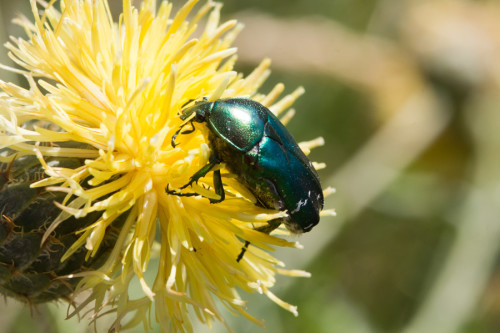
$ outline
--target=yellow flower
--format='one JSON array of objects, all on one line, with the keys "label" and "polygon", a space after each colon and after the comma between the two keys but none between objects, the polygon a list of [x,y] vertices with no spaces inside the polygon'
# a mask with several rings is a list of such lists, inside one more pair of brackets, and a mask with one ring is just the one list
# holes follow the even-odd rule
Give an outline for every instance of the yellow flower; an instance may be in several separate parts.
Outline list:
[{"label": "yellow flower", "polygon": [[[41,12],[33,0],[34,24],[22,16],[17,21],[27,32],[28,39],[13,39],[7,46],[20,69],[6,68],[24,75],[30,87],[26,88],[0,81],[0,146],[16,151],[16,155],[36,154],[48,177],[33,185],[67,193],[67,199],[60,205],[61,213],[47,231],[46,237],[70,216],[82,217],[92,212],[99,212],[99,219],[81,231],[79,240],[68,250],[62,261],[83,245],[88,251],[88,257],[95,255],[107,229],[119,215],[129,212],[112,252],[101,268],[67,277],[83,277],[76,291],[91,290],[90,296],[77,307],[75,313],[93,301],[96,315],[111,309],[116,312],[116,327],[126,328],[142,322],[148,327],[147,314],[154,304],[157,319],[164,330],[191,331],[188,310],[192,309],[200,321],[209,324],[213,319],[225,322],[214,298],[256,323],[261,323],[245,312],[244,302],[236,290],[263,293],[279,305],[296,314],[296,308],[278,299],[269,289],[275,282],[275,275],[309,276],[306,272],[282,269],[283,264],[267,252],[274,246],[297,247],[297,243],[256,231],[255,227],[275,218],[284,216],[285,212],[264,209],[254,204],[255,199],[226,169],[222,169],[227,199],[218,204],[210,204],[206,198],[217,198],[208,176],[192,189],[203,196],[181,197],[166,193],[166,185],[181,186],[208,161],[210,152],[202,125],[187,139],[172,148],[171,139],[182,123],[179,115],[185,103],[206,97],[211,100],[234,96],[248,96],[268,107],[276,114],[286,111],[302,92],[301,88],[279,100],[284,87],[279,83],[269,94],[258,94],[257,90],[269,73],[269,60],[264,60],[247,78],[235,72],[236,50],[230,46],[241,27],[235,20],[219,23],[220,4],[209,1],[192,14],[196,0],[189,1],[174,15],[170,3],[162,2],[158,8],[154,0],[146,0],[138,10],[127,0],[123,0],[123,10],[118,23],[114,23],[106,0],[61,0],[59,11],[50,2]],[[52,166],[44,160],[52,156],[85,158],[85,164],[75,170]],[[128,293],[129,285],[135,278],[141,283],[144,296],[133,300]],[[143,275],[148,268],[158,270],[154,282],[148,283]],[[252,244],[239,263],[236,259],[246,240]],[[322,142],[317,140],[301,146],[306,151]],[[127,324],[121,322],[128,312],[136,312]],[[151,267],[152,256],[159,256],[158,267]],[[78,142],[78,148],[66,147],[62,142]],[[285,234],[285,229],[278,229],[275,234]],[[197,25],[205,20],[203,30]]]}]

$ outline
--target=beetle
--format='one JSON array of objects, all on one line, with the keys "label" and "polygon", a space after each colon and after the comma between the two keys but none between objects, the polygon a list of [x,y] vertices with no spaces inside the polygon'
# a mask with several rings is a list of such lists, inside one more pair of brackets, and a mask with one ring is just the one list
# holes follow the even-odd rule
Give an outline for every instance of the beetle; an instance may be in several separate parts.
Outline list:
[{"label": "beetle", "polygon": [[[258,206],[287,212],[288,216],[269,221],[268,225],[255,229],[262,232],[269,233],[283,223],[291,233],[301,233],[310,231],[319,221],[319,213],[323,209],[324,199],[319,177],[311,162],[302,151],[293,137],[275,115],[268,108],[249,98],[235,97],[210,101],[204,99],[185,109],[179,117],[183,120],[191,119],[180,127],[171,140],[172,147],[176,146],[175,141],[178,135],[192,133],[195,129],[193,122],[204,123],[208,128],[208,139],[211,152],[209,162],[193,175],[188,183],[176,190],[167,189],[167,193],[182,196],[192,196],[200,194],[179,192],[204,176],[221,163],[225,163],[227,169],[237,176],[237,180],[247,188],[256,197]],[[223,201],[225,197],[220,171],[218,169],[213,172],[214,189],[221,199],[209,199],[212,204]],[[239,263],[250,242],[246,242],[237,260]],[[183,126],[191,123],[191,129],[182,131]]]}]

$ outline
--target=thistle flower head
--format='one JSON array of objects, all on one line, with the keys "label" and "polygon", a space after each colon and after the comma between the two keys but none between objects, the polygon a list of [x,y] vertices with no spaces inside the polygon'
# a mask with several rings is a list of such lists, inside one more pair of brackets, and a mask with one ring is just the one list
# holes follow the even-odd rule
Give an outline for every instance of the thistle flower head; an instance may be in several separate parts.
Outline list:
[{"label": "thistle flower head", "polygon": [[[81,230],[79,239],[70,247],[62,261],[83,245],[91,258],[96,253],[108,227],[122,214],[128,214],[112,253],[98,270],[77,274],[82,278],[77,291],[90,290],[90,296],[77,307],[75,312],[92,303],[96,314],[106,312],[108,307],[116,312],[116,327],[126,328],[148,320],[146,315],[154,304],[156,318],[164,329],[171,328],[175,331],[191,331],[189,311],[193,311],[202,322],[225,321],[215,303],[218,298],[225,306],[257,323],[246,311],[238,290],[263,293],[285,309],[296,313],[296,308],[280,300],[268,290],[274,285],[276,273],[299,276],[307,273],[281,269],[282,263],[267,252],[274,246],[296,247],[295,243],[253,229],[287,213],[262,208],[255,204],[255,198],[220,164],[227,199],[212,205],[207,198],[216,198],[211,177],[205,177],[191,187],[199,196],[184,197],[167,194],[167,186],[180,187],[209,160],[210,153],[206,132],[201,124],[191,135],[183,135],[175,147],[170,143],[172,138],[184,121],[179,117],[185,104],[193,100],[246,96],[258,101],[277,114],[286,110],[301,93],[301,88],[279,100],[284,85],[278,84],[269,94],[260,94],[256,91],[269,74],[269,60],[264,60],[247,78],[235,72],[236,50],[230,46],[241,27],[236,21],[219,22],[220,4],[209,1],[194,8],[196,0],[187,1],[177,13],[173,13],[171,4],[163,1],[158,8],[154,0],[145,0],[139,9],[133,7],[129,0],[123,0],[123,12],[115,23],[106,0],[60,0],[59,6],[31,1],[34,23],[22,16],[15,21],[26,30],[27,38],[12,38],[7,46],[18,69],[3,67],[24,75],[28,83],[28,89],[0,80],[0,146],[18,155],[36,154],[47,176],[33,185],[67,193],[66,200],[60,205],[61,213],[47,231],[47,236],[70,216],[81,217],[96,211],[100,217],[92,224]],[[55,167],[44,161],[51,156],[77,157],[86,161],[76,169]],[[144,296],[133,299],[128,292],[130,283],[135,279],[140,282]],[[240,262],[235,261],[246,240],[252,244]],[[158,271],[153,282],[146,281],[144,274],[148,268]],[[135,314],[126,324],[121,321],[129,311]],[[12,155],[2,154],[1,160],[10,160]],[[159,257],[159,261],[150,261],[153,256]]]}]

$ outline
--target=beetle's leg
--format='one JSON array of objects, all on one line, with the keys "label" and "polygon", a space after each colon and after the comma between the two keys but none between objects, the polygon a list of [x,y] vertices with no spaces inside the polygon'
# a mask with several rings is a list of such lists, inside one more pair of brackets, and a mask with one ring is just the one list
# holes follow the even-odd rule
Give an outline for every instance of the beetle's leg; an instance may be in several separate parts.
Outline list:
[{"label": "beetle's leg", "polygon": [[183,189],[189,186],[193,183],[198,181],[199,179],[203,177],[209,172],[217,165],[219,164],[219,161],[211,158],[210,162],[204,166],[199,170],[192,176],[191,177],[189,182],[178,189]]},{"label": "beetle's leg", "polygon": [[181,134],[189,134],[195,131],[193,120],[189,121],[189,123],[191,126],[191,129],[184,131],[182,131],[183,127],[187,125],[188,123],[184,124],[181,126],[179,128],[172,137],[171,142],[172,147],[175,148],[176,146],[175,140],[178,135]]},{"label": "beetle's leg", "polygon": [[[274,230],[278,228],[282,223],[282,219],[273,219],[268,222],[268,225],[256,228],[254,230],[268,234],[269,234]],[[238,262],[240,262],[248,248],[250,244],[250,242],[249,241],[245,241],[245,243],[241,250],[241,251],[236,260]]]},{"label": "beetle's leg", "polygon": [[172,137],[171,141],[171,145],[174,149],[176,145],[175,140],[178,135],[181,131],[184,125],[182,126],[180,126],[180,127],[175,133]]},{"label": "beetle's leg", "polygon": [[177,192],[177,191],[169,189],[169,185],[167,184],[166,192],[169,194],[175,195],[178,196],[187,196],[185,197],[194,196],[199,196],[200,194],[194,192],[190,193]]},{"label": "beetle's leg", "polygon": [[183,131],[182,134],[188,134],[193,133],[196,128],[194,128],[194,124],[192,120],[188,123],[191,125],[191,129],[186,131]]},{"label": "beetle's leg", "polygon": [[211,204],[212,203],[217,203],[222,202],[225,198],[225,194],[222,182],[220,170],[216,170],[213,174],[213,180],[215,191],[220,197],[220,199],[209,199]]},{"label": "beetle's leg", "polygon": [[245,241],[245,243],[241,250],[241,251],[236,260],[239,263],[243,257],[247,250],[250,244],[250,242],[249,241]]},{"label": "beetle's leg", "polygon": [[[181,190],[189,186],[194,182],[196,182],[201,178],[207,174],[214,166],[218,164],[219,163],[209,163],[203,167],[193,175],[188,183],[180,187],[179,190]],[[167,185],[167,190],[165,191],[169,194],[180,196],[192,196],[201,195],[197,193],[186,193],[178,192],[174,190],[169,190],[169,185]]]},{"label": "beetle's leg", "polygon": [[[186,188],[203,177],[209,172],[216,166],[221,162],[214,156],[210,156],[210,162],[204,166],[193,175],[188,183],[180,187],[179,190]],[[216,193],[222,198],[218,199],[209,199],[211,203],[217,203],[222,201],[225,197],[224,191],[221,178],[220,170],[216,170],[213,177],[214,185]],[[195,193],[186,193],[178,192],[174,190],[169,190],[168,184],[166,192],[169,194],[180,196],[196,196],[201,194]]]},{"label": "beetle's leg", "polygon": [[187,130],[180,133],[182,134],[189,134],[194,132],[195,130],[194,124],[192,119],[189,123],[191,125],[191,129],[189,130]]}]

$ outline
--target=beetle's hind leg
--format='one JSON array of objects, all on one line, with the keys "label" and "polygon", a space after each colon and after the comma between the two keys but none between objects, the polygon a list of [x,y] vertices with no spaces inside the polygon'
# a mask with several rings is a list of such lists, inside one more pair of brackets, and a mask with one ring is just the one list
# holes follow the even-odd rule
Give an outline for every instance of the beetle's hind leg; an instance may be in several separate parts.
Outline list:
[{"label": "beetle's hind leg", "polygon": [[[268,234],[269,234],[276,229],[282,224],[282,219],[274,219],[269,221],[268,220],[268,224],[264,226],[256,228],[254,230]],[[241,250],[241,251],[236,260],[239,263],[244,256],[245,252],[247,251],[250,244],[250,242],[249,241],[245,241],[245,243]]]}]

